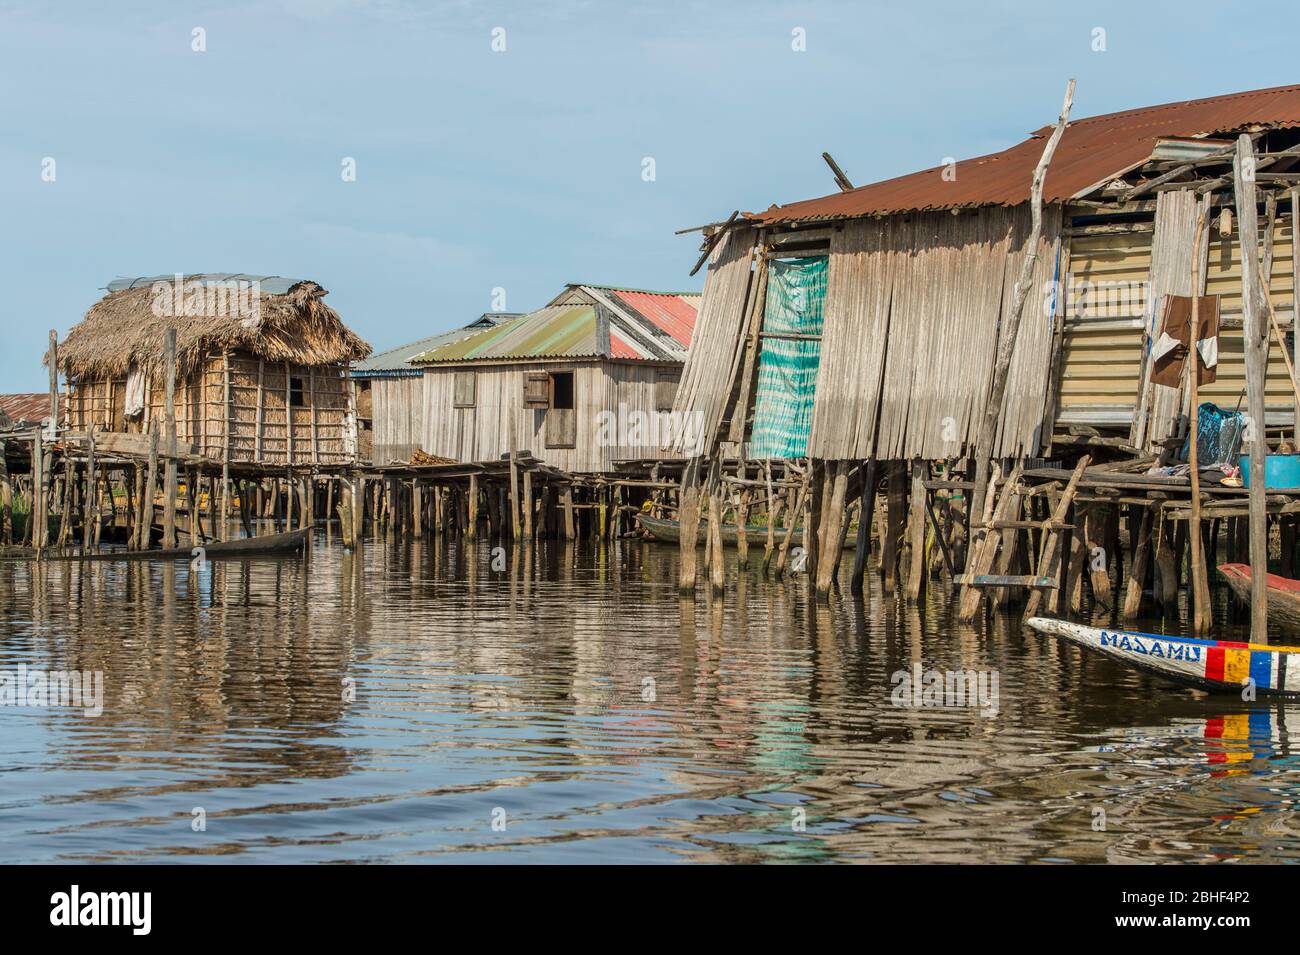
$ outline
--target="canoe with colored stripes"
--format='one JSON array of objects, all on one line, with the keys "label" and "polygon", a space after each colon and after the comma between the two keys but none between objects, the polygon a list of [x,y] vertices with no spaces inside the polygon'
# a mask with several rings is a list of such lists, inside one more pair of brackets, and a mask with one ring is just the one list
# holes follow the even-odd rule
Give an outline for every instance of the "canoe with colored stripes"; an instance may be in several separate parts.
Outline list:
[{"label": "canoe with colored stripes", "polygon": [[[1279,623],[1286,629],[1300,632],[1300,581],[1270,573],[1266,577],[1266,590],[1269,621]],[[1251,598],[1251,570],[1249,565],[1238,563],[1222,564],[1218,568],[1236,597],[1249,606]]]},{"label": "canoe with colored stripes", "polygon": [[1240,693],[1248,680],[1252,680],[1259,695],[1300,696],[1300,646],[1276,646],[1239,642],[1210,640],[1097,628],[1050,618],[1034,617],[1025,622],[1039,632],[1063,638],[1142,670],[1181,684],[1208,690]]}]

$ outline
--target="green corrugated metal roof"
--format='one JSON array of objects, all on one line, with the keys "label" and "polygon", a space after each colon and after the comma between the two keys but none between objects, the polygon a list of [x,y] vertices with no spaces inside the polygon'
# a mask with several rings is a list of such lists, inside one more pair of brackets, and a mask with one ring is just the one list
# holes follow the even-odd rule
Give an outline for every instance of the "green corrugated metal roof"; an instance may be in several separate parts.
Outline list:
[{"label": "green corrugated metal roof", "polygon": [[561,305],[545,307],[520,318],[461,340],[428,350],[411,358],[412,362],[422,363],[498,359],[533,359],[549,357],[594,357],[603,354],[597,342],[597,310],[591,305]]}]

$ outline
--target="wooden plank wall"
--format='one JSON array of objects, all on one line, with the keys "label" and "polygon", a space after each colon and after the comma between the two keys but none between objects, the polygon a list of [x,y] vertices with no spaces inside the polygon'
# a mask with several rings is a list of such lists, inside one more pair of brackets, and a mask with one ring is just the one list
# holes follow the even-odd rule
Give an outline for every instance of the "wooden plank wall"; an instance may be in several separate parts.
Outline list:
[{"label": "wooden plank wall", "polygon": [[[1029,228],[1028,206],[1012,208],[990,207],[959,214],[928,213],[849,222],[832,240],[825,324],[809,454],[821,458],[937,459],[954,456],[973,445],[987,399],[1003,312],[1008,308]],[[1039,448],[1053,325],[1040,306],[1022,321],[1004,404],[1003,421],[994,452],[998,455],[1033,453]],[[1061,220],[1054,210],[1046,216],[1034,283],[1039,290],[1052,278]],[[1043,296],[1031,294],[1030,302],[1040,303]]]},{"label": "wooden plank wall", "polygon": [[[742,327],[758,231],[751,227],[732,229],[721,239],[712,254],[690,348],[672,411],[684,420],[688,417],[699,421],[709,439],[717,432],[731,394],[733,379],[732,372],[739,350],[744,346]],[[686,450],[679,442],[673,450]]]},{"label": "wooden plank wall", "polygon": [[[495,460],[509,452],[512,421],[519,451],[527,450],[547,463],[573,473],[597,473],[613,471],[616,459],[658,456],[659,450],[653,443],[620,443],[618,439],[630,436],[616,429],[600,434],[601,412],[618,414],[621,403],[627,421],[632,413],[654,414],[657,373],[680,376],[679,367],[630,362],[541,362],[522,364],[481,365],[476,367],[475,407],[458,409],[453,405],[455,374],[466,366],[439,366],[427,368],[419,384],[420,413],[406,416],[399,411],[381,411],[382,391],[374,394],[376,431],[382,415],[394,425],[385,439],[391,448],[407,444],[400,429],[405,419],[408,428],[418,422],[420,438],[414,444],[431,454],[466,462]],[[527,372],[573,371],[575,375],[576,448],[547,448],[545,441],[546,410],[524,407],[524,379]]]}]

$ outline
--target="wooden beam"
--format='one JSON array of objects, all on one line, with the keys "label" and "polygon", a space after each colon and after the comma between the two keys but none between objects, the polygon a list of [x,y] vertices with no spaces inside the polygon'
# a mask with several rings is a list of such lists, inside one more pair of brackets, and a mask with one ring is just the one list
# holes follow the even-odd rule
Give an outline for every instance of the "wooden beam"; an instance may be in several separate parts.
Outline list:
[{"label": "wooden beam", "polygon": [[1251,601],[1251,640],[1261,643],[1268,642],[1267,585],[1266,579],[1268,550],[1265,473],[1266,444],[1265,423],[1265,381],[1267,357],[1267,327],[1264,320],[1265,302],[1258,267],[1258,233],[1254,174],[1256,166],[1252,141],[1243,133],[1238,140],[1233,172],[1242,272],[1243,341],[1246,364],[1248,423],[1246,434],[1252,480],[1250,484],[1249,549],[1252,574]]},{"label": "wooden beam", "polygon": [[837,184],[842,191],[849,191],[855,188],[839,165],[838,165],[829,152],[824,151],[821,156],[830,168]]},{"label": "wooden beam", "polygon": [[1013,302],[1004,328],[999,331],[1000,339],[992,379],[992,386],[975,449],[975,487],[972,495],[971,514],[981,514],[987,486],[993,444],[1001,411],[1021,318],[1030,289],[1042,228],[1043,187],[1048,167],[1068,122],[1076,82],[1072,78],[1068,83],[1062,108],[1055,127],[1045,146],[1034,173],[1031,188],[1031,229],[1026,242],[1023,262],[1014,290]]}]

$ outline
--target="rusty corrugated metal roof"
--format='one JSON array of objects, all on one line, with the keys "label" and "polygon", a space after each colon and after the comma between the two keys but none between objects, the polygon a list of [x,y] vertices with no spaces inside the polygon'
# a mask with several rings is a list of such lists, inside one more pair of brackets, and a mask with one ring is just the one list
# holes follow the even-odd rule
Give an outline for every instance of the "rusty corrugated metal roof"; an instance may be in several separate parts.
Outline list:
[{"label": "rusty corrugated metal roof", "polygon": [[14,422],[39,423],[50,416],[50,399],[48,393],[16,393],[14,394],[0,394],[0,411]]},{"label": "rusty corrugated metal roof", "polygon": [[[1072,121],[1057,148],[1045,181],[1044,196],[1048,201],[1064,201],[1147,160],[1158,139],[1173,136],[1192,137],[1224,133],[1252,125],[1283,127],[1300,125],[1300,86],[1287,86],[1129,110]],[[1051,124],[1032,133],[1032,138],[999,153],[957,162],[954,175],[944,179],[945,165],[822,197],[774,207],[749,217],[765,224],[989,205],[1014,205],[1027,201],[1033,172],[1052,128]]]}]

